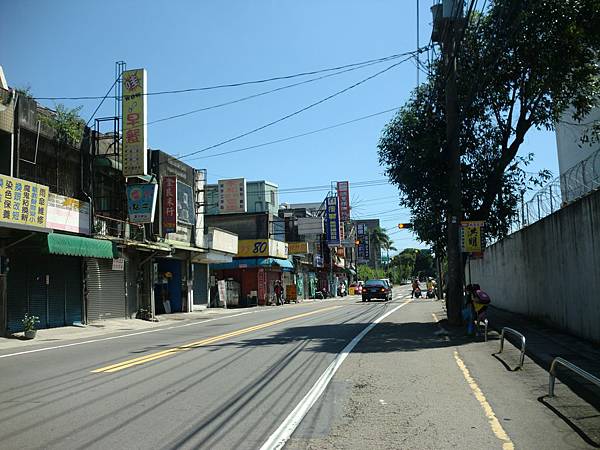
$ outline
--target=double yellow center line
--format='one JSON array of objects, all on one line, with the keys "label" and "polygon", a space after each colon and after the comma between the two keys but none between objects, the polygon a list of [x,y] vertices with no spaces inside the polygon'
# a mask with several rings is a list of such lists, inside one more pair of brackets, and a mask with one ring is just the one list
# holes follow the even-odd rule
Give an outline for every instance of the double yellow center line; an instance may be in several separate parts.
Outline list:
[{"label": "double yellow center line", "polygon": [[339,305],[324,308],[305,313],[292,316],[257,325],[238,330],[228,333],[193,342],[143,356],[131,359],[107,366],[92,370],[91,373],[112,373],[116,372],[162,358],[174,355],[181,352],[215,343],[230,338],[238,336],[293,320],[302,318],[341,307]]}]

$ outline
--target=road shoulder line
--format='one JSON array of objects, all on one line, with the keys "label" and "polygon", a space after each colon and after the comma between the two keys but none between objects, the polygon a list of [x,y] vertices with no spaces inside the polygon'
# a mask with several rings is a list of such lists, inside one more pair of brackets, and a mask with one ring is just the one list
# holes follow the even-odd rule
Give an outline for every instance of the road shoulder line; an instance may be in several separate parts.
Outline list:
[{"label": "road shoulder line", "polygon": [[463,360],[459,356],[457,351],[455,349],[454,356],[456,362],[475,397],[483,409],[488,420],[490,427],[497,438],[503,442],[502,445],[503,450],[514,450],[514,445],[513,443],[497,418],[491,406],[483,393],[471,375]]}]

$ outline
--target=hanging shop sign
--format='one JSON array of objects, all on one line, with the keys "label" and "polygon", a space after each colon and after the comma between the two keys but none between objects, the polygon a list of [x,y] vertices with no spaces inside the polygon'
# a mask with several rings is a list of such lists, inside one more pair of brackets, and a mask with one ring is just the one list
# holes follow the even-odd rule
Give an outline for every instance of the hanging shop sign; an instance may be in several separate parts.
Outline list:
[{"label": "hanging shop sign", "polygon": [[135,184],[127,185],[126,191],[128,206],[128,213],[129,221],[133,223],[152,223],[154,216],[156,204],[157,192],[158,187],[156,183],[148,183],[144,184]]},{"label": "hanging shop sign", "polygon": [[339,213],[338,196],[330,196],[326,198],[326,213],[325,222],[326,238],[328,245],[340,245],[341,240],[340,237],[340,226]]},{"label": "hanging shop sign", "polygon": [[238,240],[238,250],[237,257],[267,257],[280,258],[284,259],[288,257],[288,248],[287,243],[270,239],[260,239],[256,240]]},{"label": "hanging shop sign", "polygon": [[240,178],[238,179],[234,179],[218,180],[219,200],[219,213],[245,213],[247,210],[247,184],[245,178]]},{"label": "hanging shop sign", "polygon": [[50,192],[48,195],[47,220],[46,218],[47,227],[56,230],[89,235],[90,233],[90,203],[73,198],[60,195]]},{"label": "hanging shop sign", "polygon": [[482,229],[484,225],[485,221],[461,221],[461,244],[462,252],[472,253],[473,252],[477,253],[482,252]]},{"label": "hanging shop sign", "polygon": [[337,190],[339,201],[339,212],[341,222],[346,222],[350,220],[350,206],[349,185],[349,181],[344,181],[340,182],[337,182]]},{"label": "hanging shop sign", "polygon": [[195,212],[192,187],[180,181],[177,181],[177,220],[189,225],[193,225],[195,221]]},{"label": "hanging shop sign", "polygon": [[300,254],[307,254],[308,252],[308,242],[289,242],[288,244],[287,242],[288,248],[288,253],[289,255]]},{"label": "hanging shop sign", "polygon": [[177,214],[178,210],[177,205],[177,180],[175,176],[166,176],[161,179],[162,187],[162,230],[163,234],[176,232],[177,226]]},{"label": "hanging shop sign", "polygon": [[0,220],[1,222],[46,228],[48,198],[49,192],[47,186],[11,177],[4,175],[0,175],[0,203],[1,211]]},{"label": "hanging shop sign", "polygon": [[123,154],[123,175],[126,177],[147,175],[148,171],[147,150],[147,106],[146,102],[147,78],[146,69],[135,69],[123,72],[122,77],[122,130],[123,142],[122,146]]}]

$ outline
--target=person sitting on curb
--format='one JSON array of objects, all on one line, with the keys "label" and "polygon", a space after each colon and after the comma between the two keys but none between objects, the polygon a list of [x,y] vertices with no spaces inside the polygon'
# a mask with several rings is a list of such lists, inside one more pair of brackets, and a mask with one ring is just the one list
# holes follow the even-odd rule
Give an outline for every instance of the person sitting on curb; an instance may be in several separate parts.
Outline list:
[{"label": "person sitting on curb", "polygon": [[487,310],[491,300],[488,294],[482,290],[479,284],[470,284],[466,286],[466,304],[465,308],[469,309],[463,312],[463,316],[467,321],[467,333],[469,334],[478,333],[479,327],[487,318]]}]

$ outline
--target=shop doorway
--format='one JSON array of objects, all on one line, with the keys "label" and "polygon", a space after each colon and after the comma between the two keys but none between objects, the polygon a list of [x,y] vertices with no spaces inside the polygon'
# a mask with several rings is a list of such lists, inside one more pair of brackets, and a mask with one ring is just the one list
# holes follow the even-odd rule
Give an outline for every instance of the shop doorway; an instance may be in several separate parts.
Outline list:
[{"label": "shop doorway", "polygon": [[156,314],[161,314],[177,312],[182,312],[182,261],[174,258],[161,258],[154,260],[157,265],[157,278],[155,281],[155,308]]}]

